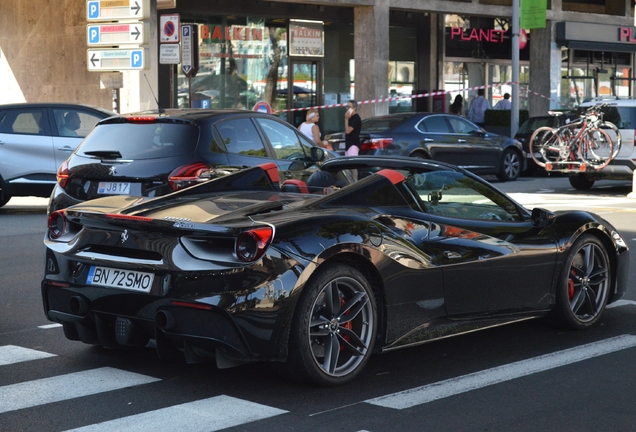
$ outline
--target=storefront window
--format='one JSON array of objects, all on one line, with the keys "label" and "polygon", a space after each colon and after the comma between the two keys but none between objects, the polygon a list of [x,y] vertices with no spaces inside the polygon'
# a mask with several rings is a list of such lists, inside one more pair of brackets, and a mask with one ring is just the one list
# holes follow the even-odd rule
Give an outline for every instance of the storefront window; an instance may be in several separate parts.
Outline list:
[{"label": "storefront window", "polygon": [[259,100],[266,100],[275,109],[280,100],[285,101],[284,96],[279,93],[287,87],[286,72],[286,27],[267,27],[264,20],[250,18],[220,19],[199,24],[199,71],[191,81],[191,92],[188,91],[188,80],[179,69],[178,84],[179,107],[187,107],[190,93],[192,97],[192,108],[228,108],[251,109]]}]

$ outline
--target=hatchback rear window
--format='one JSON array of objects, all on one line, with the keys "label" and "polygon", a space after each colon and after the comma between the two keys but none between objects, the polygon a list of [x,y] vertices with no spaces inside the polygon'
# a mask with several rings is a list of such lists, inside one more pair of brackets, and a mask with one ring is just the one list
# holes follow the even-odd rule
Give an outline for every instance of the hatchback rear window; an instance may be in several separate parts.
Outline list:
[{"label": "hatchback rear window", "polygon": [[114,123],[110,124],[99,125],[85,138],[77,152],[82,156],[92,157],[99,152],[121,153],[121,159],[148,159],[172,157],[193,152],[196,148],[199,136],[199,128],[190,125],[167,123],[134,124],[128,123]]}]

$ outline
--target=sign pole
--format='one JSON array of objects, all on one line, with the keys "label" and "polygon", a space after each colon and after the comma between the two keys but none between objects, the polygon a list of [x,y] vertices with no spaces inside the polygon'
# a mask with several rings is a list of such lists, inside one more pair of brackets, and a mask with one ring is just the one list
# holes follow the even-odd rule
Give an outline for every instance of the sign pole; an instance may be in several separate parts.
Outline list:
[{"label": "sign pole", "polygon": [[192,108],[192,89],[191,82],[192,84],[192,79],[191,75],[188,74],[188,96],[189,94],[188,101],[188,107],[191,108]]},{"label": "sign pole", "polygon": [[519,43],[520,27],[520,0],[513,0],[512,13],[512,82],[512,100],[511,115],[510,136],[513,137],[516,135],[519,125],[519,67],[520,47]]},{"label": "sign pole", "polygon": [[174,108],[174,66],[172,63],[170,66],[170,108]]}]

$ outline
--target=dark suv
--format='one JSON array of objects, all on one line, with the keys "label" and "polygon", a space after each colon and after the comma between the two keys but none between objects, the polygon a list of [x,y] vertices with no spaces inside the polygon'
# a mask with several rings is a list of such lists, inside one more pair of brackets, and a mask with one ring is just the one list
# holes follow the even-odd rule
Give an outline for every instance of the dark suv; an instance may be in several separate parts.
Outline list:
[{"label": "dark suv", "polygon": [[160,196],[239,169],[273,162],[277,165],[281,184],[288,178],[304,182],[317,168],[316,163],[333,156],[310,141],[295,128],[272,115],[246,110],[228,110],[174,109],[160,112],[147,112],[114,117],[101,121],[81,145],[58,170],[57,184],[50,198],[49,211],[54,211],[91,199],[113,195]]},{"label": "dark suv", "polygon": [[0,105],[0,207],[6,204],[12,196],[31,196],[48,197],[55,186],[57,168],[75,150],[82,140],[100,120],[116,114],[101,108],[77,104],[55,103],[20,103],[18,104]]}]

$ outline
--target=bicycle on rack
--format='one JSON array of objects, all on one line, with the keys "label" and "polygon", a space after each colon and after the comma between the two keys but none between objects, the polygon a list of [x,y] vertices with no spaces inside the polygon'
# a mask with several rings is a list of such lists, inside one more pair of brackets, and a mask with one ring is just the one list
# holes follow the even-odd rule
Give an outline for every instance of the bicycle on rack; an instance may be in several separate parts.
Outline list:
[{"label": "bicycle on rack", "polygon": [[[621,139],[619,129],[610,122],[603,122],[602,105],[588,108],[581,118],[557,128],[543,127],[536,130],[530,138],[530,144],[529,148],[532,158],[537,165],[543,167],[548,171],[576,171],[599,170],[607,166],[620,150]],[[614,141],[606,129],[611,131],[616,137]]]}]

